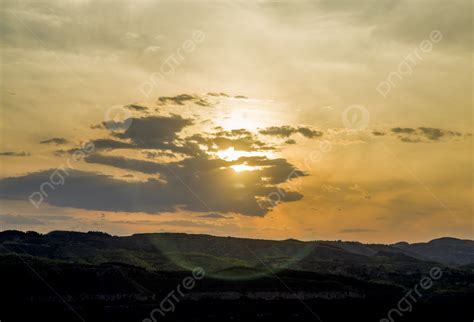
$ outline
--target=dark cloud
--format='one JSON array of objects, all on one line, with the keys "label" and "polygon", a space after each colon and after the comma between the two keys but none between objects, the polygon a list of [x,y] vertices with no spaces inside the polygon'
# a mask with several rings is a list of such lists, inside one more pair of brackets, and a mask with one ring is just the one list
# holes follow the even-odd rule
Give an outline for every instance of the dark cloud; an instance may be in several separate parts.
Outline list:
[{"label": "dark cloud", "polygon": [[159,157],[167,157],[174,158],[177,156],[174,154],[169,152],[157,151],[145,151],[143,152],[147,159],[155,159]]},{"label": "dark cloud", "polygon": [[[211,159],[207,157],[202,157],[188,158],[180,161],[167,163],[162,163],[126,158],[118,156],[108,156],[96,154],[85,158],[86,162],[106,165],[128,170],[140,172],[148,174],[160,174],[166,182],[172,182],[177,179],[182,182],[182,178],[195,180],[197,178],[204,179],[208,179],[213,182],[218,180],[218,176],[222,174],[224,180],[228,174],[232,174],[231,179],[249,179],[249,184],[259,183],[264,177],[267,184],[277,184],[282,183],[292,178],[300,177],[307,175],[294,167],[283,158],[275,159],[269,159],[265,157],[242,157],[233,161],[228,161],[220,159]],[[256,167],[256,170],[243,172],[236,176],[234,171],[230,169],[232,165],[245,164],[252,167]],[[199,184],[195,181],[194,185]],[[254,180],[257,182],[250,182]]]},{"label": "dark cloud", "polygon": [[224,150],[230,148],[241,151],[249,151],[272,150],[275,148],[262,141],[257,139],[253,134],[245,130],[233,130],[231,131],[225,131],[214,134],[196,134],[186,138],[186,142],[207,146],[208,151],[213,151]]},{"label": "dark cloud", "polygon": [[259,132],[264,135],[274,136],[281,137],[288,137],[297,132],[295,128],[290,126],[274,126],[264,129],[260,130]]},{"label": "dark cloud", "polygon": [[215,219],[232,219],[232,217],[225,216],[221,214],[217,213],[211,213],[207,214],[199,216],[200,218]]},{"label": "dark cloud", "polygon": [[229,95],[225,93],[222,92],[218,93],[214,92],[210,92],[206,94],[209,96],[218,97],[229,97]]},{"label": "dark cloud", "polygon": [[252,132],[249,131],[245,129],[234,129],[227,131],[223,130],[223,129],[218,127],[219,131],[214,135],[218,136],[233,137],[252,136],[253,135]]},{"label": "dark cloud", "polygon": [[211,102],[210,104],[205,98],[202,98],[196,95],[182,94],[175,96],[163,96],[158,98],[158,104],[163,105],[170,103],[178,105],[183,105],[188,102],[192,102],[198,105],[203,106],[211,106]]},{"label": "dark cloud", "polygon": [[179,105],[183,105],[185,102],[194,100],[196,98],[192,95],[184,94],[179,94],[181,95],[167,97],[169,96],[163,96],[158,98],[158,102],[162,104],[167,104],[165,103],[171,102]]},{"label": "dark cloud", "polygon": [[284,126],[274,126],[263,129],[259,131],[262,135],[274,136],[283,138],[287,138],[294,134],[299,133],[304,136],[308,138],[313,138],[322,136],[323,134],[322,132],[303,126],[295,127],[286,125]]},{"label": "dark cloud", "polygon": [[57,215],[38,215],[42,220],[53,221],[68,221],[75,220],[75,218],[71,216]]},{"label": "dark cloud", "polygon": [[148,107],[142,105],[134,104],[128,104],[130,105],[126,105],[125,107],[131,110],[139,111],[140,112],[144,112],[148,110]]},{"label": "dark cloud", "polygon": [[399,133],[410,134],[415,132],[416,130],[412,128],[405,128],[395,127],[397,128],[393,128],[390,130],[394,133]]},{"label": "dark cloud", "polygon": [[209,151],[217,151],[232,148],[239,151],[251,151],[274,150],[273,146],[268,145],[264,142],[260,140],[251,132],[245,129],[235,129],[226,131],[221,128],[217,128],[218,132],[212,133],[195,134],[184,139],[184,141],[187,145],[191,144],[203,146]]},{"label": "dark cloud", "polygon": [[153,116],[141,118],[134,118],[130,120],[130,126],[122,133],[114,133],[115,136],[121,139],[127,139],[132,141],[137,146],[143,148],[170,149],[174,145],[172,144],[178,137],[178,133],[182,131],[182,129],[193,124],[193,120],[183,118],[177,115],[172,115],[170,116]]},{"label": "dark cloud", "polygon": [[100,164],[106,165],[128,170],[140,172],[148,174],[154,174],[161,173],[167,171],[166,165],[162,164],[143,160],[131,159],[118,156],[108,156],[97,154],[95,154],[85,157],[85,161],[89,163]]},{"label": "dark cloud", "polygon": [[6,214],[4,215],[0,215],[0,221],[4,223],[4,224],[15,225],[44,225],[44,222],[40,220],[36,217],[35,216],[15,215],[10,215]]},{"label": "dark cloud", "polygon": [[314,130],[308,127],[298,127],[297,130],[299,133],[308,138],[313,138],[322,136],[324,134],[320,131]]},{"label": "dark cloud", "polygon": [[[268,159],[264,157],[248,157],[233,161],[204,158],[190,158],[170,163],[159,163],[112,156],[92,155],[84,159],[90,163],[103,164],[127,170],[136,171],[148,174],[159,174],[160,180],[151,178],[144,182],[129,182],[117,179],[102,174],[73,170],[69,170],[64,185],[44,187],[48,196],[44,198],[47,203],[55,206],[104,211],[116,211],[157,213],[165,211],[173,212],[179,209],[200,212],[238,213],[250,216],[264,216],[276,203],[268,201],[269,195],[278,191],[280,195],[278,202],[294,201],[303,198],[300,193],[278,189],[276,185],[306,174],[298,170],[284,159]],[[27,200],[32,193],[38,190],[43,183],[50,182],[54,169],[0,180],[0,197],[7,199]],[[230,167],[236,164],[245,164],[256,168],[252,171],[243,171],[238,173]]]},{"label": "dark cloud", "polygon": [[97,139],[92,142],[97,150],[132,149],[142,149],[146,150],[153,149],[157,151],[146,151],[148,158],[154,158],[160,156],[176,157],[175,153],[192,156],[199,156],[206,153],[198,146],[206,140],[203,136],[201,141],[198,134],[194,137],[183,138],[179,137],[179,133],[187,126],[193,125],[193,120],[184,118],[174,114],[170,116],[153,116],[138,118],[131,118],[120,123],[129,125],[121,132],[114,131],[118,128],[113,123],[111,133],[116,139]]},{"label": "dark cloud", "polygon": [[[391,133],[399,135],[397,136],[402,142],[411,143],[424,143],[436,141],[440,141],[442,139],[459,139],[463,137],[463,134],[457,131],[445,130],[437,128],[428,127],[408,128],[402,128],[399,127],[395,128],[391,128]],[[374,131],[373,135],[377,135]]]},{"label": "dark cloud", "polygon": [[75,220],[74,217],[62,215],[47,215],[43,214],[37,215],[20,215],[0,214],[0,222],[11,225],[44,225],[50,222],[57,221],[68,221]]},{"label": "dark cloud", "polygon": [[434,128],[420,127],[418,128],[421,132],[421,133],[429,139],[432,140],[437,140],[442,137],[444,136],[444,131],[440,129]]},{"label": "dark cloud", "polygon": [[0,152],[0,156],[4,156],[19,157],[23,157],[30,156],[31,154],[27,152],[21,151],[23,152],[19,152],[8,151],[4,152]]},{"label": "dark cloud", "polygon": [[111,139],[97,139],[90,142],[94,144],[95,150],[102,150],[121,149],[132,149],[136,147],[136,145],[129,143],[115,140]]},{"label": "dark cloud", "polygon": [[375,136],[383,136],[386,134],[383,132],[378,131],[374,131],[371,133]]},{"label": "dark cloud", "polygon": [[56,138],[47,139],[49,140],[40,141],[40,144],[50,144],[61,145],[69,143],[67,142],[69,141],[64,138],[54,137]]},{"label": "dark cloud", "polygon": [[194,101],[195,104],[206,107],[212,106],[213,105],[206,100],[204,99],[198,99]]}]

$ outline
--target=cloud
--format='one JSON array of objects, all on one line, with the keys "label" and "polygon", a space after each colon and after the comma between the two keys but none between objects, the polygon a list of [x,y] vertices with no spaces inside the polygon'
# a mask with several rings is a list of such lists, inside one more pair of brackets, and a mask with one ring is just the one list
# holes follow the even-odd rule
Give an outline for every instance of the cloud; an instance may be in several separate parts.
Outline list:
[{"label": "cloud", "polygon": [[[424,127],[413,128],[407,127],[396,127],[390,129],[390,133],[397,136],[400,141],[408,143],[425,143],[441,141],[441,139],[450,140],[457,140],[462,139],[471,135],[468,133],[464,134],[460,132],[456,131],[441,129],[440,128]],[[377,131],[373,131],[371,135],[378,136],[384,136],[386,132]]]},{"label": "cloud", "polygon": [[97,150],[102,150],[121,149],[131,149],[136,148],[136,145],[134,144],[129,143],[115,140],[111,139],[97,139],[90,142],[95,145],[93,147]]},{"label": "cloud", "polygon": [[0,221],[6,224],[11,225],[44,225],[44,222],[40,220],[34,216],[16,215],[13,215],[3,214],[1,215],[0,216]]},{"label": "cloud", "polygon": [[419,127],[419,129],[424,136],[431,140],[437,140],[445,135],[444,131],[440,129],[435,128]]},{"label": "cloud", "polygon": [[308,127],[299,127],[297,128],[297,132],[298,132],[307,138],[313,138],[322,136],[324,134],[320,131],[314,130]]},{"label": "cloud", "polygon": [[410,134],[415,132],[416,130],[412,128],[405,128],[395,127],[397,128],[392,128],[391,131],[395,133],[399,133]]},{"label": "cloud", "polygon": [[42,220],[55,221],[68,221],[75,220],[75,218],[71,216],[59,215],[40,215],[40,216]]},{"label": "cloud", "polygon": [[183,105],[188,102],[192,102],[198,105],[203,106],[211,106],[211,102],[210,104],[205,98],[202,98],[196,95],[182,94],[174,96],[162,96],[158,98],[158,103],[161,105],[165,105],[169,103],[170,103],[178,105]]},{"label": "cloud", "polygon": [[152,151],[154,152],[149,151],[145,151],[143,152],[147,159],[155,159],[159,157],[167,157],[174,158],[177,156],[174,154],[169,152],[157,151]]},{"label": "cloud", "polygon": [[[386,8],[389,10],[382,10],[376,15],[375,19],[379,20],[376,25],[372,34],[377,41],[388,39],[396,40],[411,43],[416,43],[427,38],[430,33],[434,30],[441,30],[444,36],[443,41],[438,45],[445,46],[461,46],[467,49],[472,49],[471,32],[472,17],[469,12],[472,8],[472,3],[464,0],[452,0],[449,5],[441,2],[434,6],[432,2],[426,0],[409,2],[395,1],[388,0],[379,2],[391,3],[395,5]],[[367,14],[374,13],[374,11],[368,11]]]},{"label": "cloud", "polygon": [[69,143],[67,142],[69,141],[64,138],[57,137],[49,139],[48,140],[40,141],[40,144],[50,144],[61,145]]},{"label": "cloud", "polygon": [[[225,98],[231,97],[230,95],[222,92],[219,93],[215,92],[211,92],[207,93],[208,96],[217,97],[227,97]],[[249,99],[246,96],[242,95],[236,95],[232,97],[236,99]]]},{"label": "cloud", "polygon": [[190,221],[186,220],[171,220],[167,221],[162,221],[158,223],[161,225],[165,225],[181,227],[210,227],[210,225],[205,223],[199,222]]},{"label": "cloud", "polygon": [[[55,206],[93,210],[155,213],[182,211],[211,212],[215,220],[218,213],[238,213],[250,216],[263,216],[277,204],[268,197],[278,190],[280,203],[299,200],[304,196],[298,192],[278,188],[277,185],[307,175],[282,158],[271,159],[264,156],[246,156],[231,161],[215,157],[214,152],[232,148],[237,151],[256,152],[275,149],[275,148],[260,140],[257,135],[246,129],[225,130],[220,127],[215,127],[213,132],[203,132],[184,137],[181,134],[185,128],[194,125],[195,120],[174,114],[167,116],[158,115],[130,118],[120,123],[129,125],[118,132],[109,129],[109,134],[114,138],[96,138],[90,142],[94,144],[95,152],[85,157],[84,161],[90,164],[98,164],[125,170],[120,176],[112,177],[105,174],[75,170],[68,171],[64,186],[46,186],[45,202]],[[45,170],[18,177],[7,178],[0,180],[1,196],[7,199],[27,199],[34,192],[39,190],[43,183],[50,181],[53,170]],[[160,157],[169,157],[176,159],[178,154],[183,159],[170,162],[153,162],[149,160],[135,159],[118,155],[109,155],[108,152],[121,149],[138,150],[149,159],[156,159]],[[290,128],[295,133],[299,133],[306,137],[314,137],[322,134],[310,128],[300,126]],[[197,97],[184,94],[176,97],[162,97],[161,102],[187,102]],[[131,171],[153,176],[141,181],[126,181],[124,177],[132,175]],[[235,166],[244,167],[244,171],[236,172]],[[290,145],[292,140],[287,140]]]},{"label": "cloud", "polygon": [[130,105],[126,105],[125,107],[131,110],[142,112],[147,111],[148,109],[148,107],[142,105],[136,104],[128,104]]},{"label": "cloud", "polygon": [[215,219],[232,219],[232,217],[225,216],[221,214],[217,213],[211,213],[207,214],[199,216],[200,218]]},{"label": "cloud", "polygon": [[[254,152],[275,149],[274,145],[269,145],[261,140],[253,133],[245,129],[233,129],[227,131],[219,127],[215,128],[216,132],[206,132],[198,133],[185,137],[179,136],[183,129],[194,124],[194,119],[184,118],[173,113],[171,116],[151,116],[139,118],[131,118],[120,123],[120,126],[113,125],[108,127],[115,129],[120,128],[124,123],[130,126],[121,132],[111,131],[111,133],[116,139],[101,138],[92,141],[98,151],[103,150],[126,149],[142,149],[144,150],[155,149],[153,152],[147,151],[147,157],[152,158],[159,156],[163,156],[176,157],[175,153],[193,157],[204,156],[208,153],[233,148],[238,151]],[[301,130],[306,136],[310,136],[311,130],[301,128]]]},{"label": "cloud", "polygon": [[355,184],[351,186],[350,185],[349,190],[356,192],[358,192],[363,198],[367,199],[371,199],[371,195],[370,195],[369,191],[363,188],[359,185],[357,184]]},{"label": "cloud", "polygon": [[262,135],[274,136],[282,138],[287,138],[294,134],[299,133],[307,138],[313,138],[322,136],[323,134],[322,132],[303,126],[295,127],[286,125],[284,126],[274,126],[268,127],[259,131]]},{"label": "cloud", "polygon": [[143,148],[150,148],[167,149],[171,147],[170,143],[176,140],[178,136],[177,135],[184,128],[193,124],[193,120],[183,118],[178,115],[174,115],[170,116],[153,116],[141,118],[133,118],[125,122],[130,122],[130,126],[122,133],[114,133],[115,136],[122,139],[128,139],[137,145]]},{"label": "cloud", "polygon": [[[137,171],[148,174],[159,174],[160,180],[151,178],[143,182],[129,182],[113,178],[103,174],[74,170],[70,170],[63,186],[47,186],[45,201],[54,206],[106,211],[141,212],[152,213],[180,211],[180,209],[199,212],[239,213],[250,216],[264,216],[274,205],[268,199],[272,192],[278,191],[276,185],[306,174],[298,170],[284,159],[268,159],[264,157],[247,157],[232,161],[199,157],[185,159],[178,162],[160,163],[130,159],[114,156],[92,155],[86,158],[86,162],[107,165],[131,171]],[[29,173],[25,176],[0,179],[0,196],[6,199],[25,200],[45,182],[50,182],[54,170]],[[280,188],[280,202],[296,201],[303,197],[300,193],[286,190]],[[230,167],[236,164],[245,164],[256,169],[252,171],[243,171],[238,173]]]},{"label": "cloud", "polygon": [[27,152],[22,151],[22,152],[7,151],[5,152],[0,152],[0,156],[4,156],[19,157],[23,157],[30,156],[31,154]]},{"label": "cloud", "polygon": [[340,230],[340,233],[372,233],[377,232],[377,230],[365,228],[348,228],[346,229]]},{"label": "cloud", "polygon": [[471,33],[470,35],[472,18],[470,14],[472,7],[469,1],[461,0],[454,0],[447,4],[443,2],[437,2],[435,6],[432,1],[426,0],[413,1],[383,0],[376,1],[364,0],[355,2],[343,1],[324,0],[314,3],[318,10],[326,11],[328,15],[332,13],[339,14],[337,21],[349,23],[351,26],[364,25],[371,27],[372,42],[379,44],[385,42],[392,41],[410,45],[422,41],[434,30],[441,30],[445,36],[441,45],[446,46],[457,46],[472,49]]},{"label": "cloud", "polygon": [[[202,179],[210,179],[212,178],[202,176],[207,173],[213,177],[211,181],[217,181],[220,174],[227,174],[229,169],[234,165],[245,164],[251,167],[255,167],[255,171],[248,171],[248,173],[242,173],[243,176],[231,176],[236,179],[242,179],[241,177],[260,179],[264,177],[267,183],[277,184],[287,181],[290,174],[295,178],[308,175],[302,171],[298,170],[285,159],[269,159],[265,157],[242,157],[236,160],[230,161],[219,159],[212,159],[205,157],[188,158],[177,162],[166,163],[162,163],[133,159],[118,156],[90,155],[84,159],[87,162],[107,165],[127,170],[136,171],[148,174],[161,174],[168,181],[172,181],[173,177],[184,178],[199,177]],[[234,174],[234,169],[229,173]]]},{"label": "cloud", "polygon": [[416,143],[423,142],[418,138],[402,137],[400,137],[400,141],[407,143]]},{"label": "cloud", "polygon": [[166,165],[164,164],[157,163],[143,160],[131,159],[119,156],[108,156],[96,154],[85,157],[85,161],[89,163],[100,164],[106,165],[118,168],[150,174],[154,174],[161,173],[167,171]]},{"label": "cloud", "polygon": [[273,150],[273,146],[268,145],[264,142],[260,140],[252,133],[244,129],[237,129],[229,131],[220,131],[216,133],[212,133],[196,134],[185,139],[186,142],[199,144],[207,147],[208,151],[213,151],[224,150],[230,148],[240,151],[250,151]]},{"label": "cloud", "polygon": [[[179,140],[171,142],[163,142],[161,146],[156,144],[152,145],[147,145],[137,138],[135,143],[126,142],[110,139],[96,139],[90,142],[93,144],[96,151],[122,149],[158,149],[155,151],[143,151],[147,158],[153,159],[160,156],[173,157],[177,156],[174,154],[165,150],[167,150],[179,153],[196,156],[200,155],[204,152],[194,143],[183,140]],[[68,152],[73,152],[77,149],[73,149]]]},{"label": "cloud", "polygon": [[233,137],[241,137],[243,136],[246,137],[254,135],[249,130],[245,129],[234,129],[227,131],[220,129],[222,128],[217,128],[221,130],[215,134],[216,136]]},{"label": "cloud", "polygon": [[225,93],[222,92],[218,93],[214,92],[210,92],[206,94],[209,96],[218,97],[229,97],[229,95]]}]

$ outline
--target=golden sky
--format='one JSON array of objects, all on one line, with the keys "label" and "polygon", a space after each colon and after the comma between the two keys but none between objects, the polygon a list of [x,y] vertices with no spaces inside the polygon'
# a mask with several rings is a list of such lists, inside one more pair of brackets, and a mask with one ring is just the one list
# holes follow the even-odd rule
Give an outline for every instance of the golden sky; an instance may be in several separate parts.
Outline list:
[{"label": "golden sky", "polygon": [[285,1],[100,1],[72,0],[68,1],[2,1],[0,8],[1,73],[0,162],[0,230],[99,230],[119,235],[162,231],[200,233],[271,239],[337,239],[370,242],[423,241],[443,236],[473,238],[472,55],[473,51],[472,0]]}]

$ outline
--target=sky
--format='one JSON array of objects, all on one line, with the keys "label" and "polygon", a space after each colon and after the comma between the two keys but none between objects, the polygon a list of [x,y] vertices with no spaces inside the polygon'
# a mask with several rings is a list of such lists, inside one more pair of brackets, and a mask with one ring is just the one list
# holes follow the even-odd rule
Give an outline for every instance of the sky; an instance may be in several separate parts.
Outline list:
[{"label": "sky", "polygon": [[102,231],[117,235],[151,232],[181,232],[268,239],[347,240],[382,243],[426,241],[443,236],[473,239],[473,78],[473,2],[468,0],[256,1],[174,1],[152,0],[130,1],[4,1],[0,4],[0,141],[0,229],[34,230],[45,233],[53,230]]}]

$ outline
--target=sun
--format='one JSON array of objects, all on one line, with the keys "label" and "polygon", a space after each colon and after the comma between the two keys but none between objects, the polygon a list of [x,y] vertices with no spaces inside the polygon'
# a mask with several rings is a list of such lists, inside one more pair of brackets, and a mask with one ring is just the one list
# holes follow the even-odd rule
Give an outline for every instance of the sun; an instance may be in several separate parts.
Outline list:
[{"label": "sun", "polygon": [[271,157],[271,152],[267,151],[263,152],[264,151],[243,151],[237,150],[233,147],[226,148],[228,149],[218,151],[214,154],[219,158],[228,161],[233,161],[237,160],[242,157],[247,157],[260,156]]},{"label": "sun", "polygon": [[244,163],[245,164],[241,164],[229,166],[236,172],[249,171],[253,171],[257,169],[259,167],[250,166]]},{"label": "sun", "polygon": [[[243,157],[256,157],[260,156],[267,157],[271,157],[271,153],[266,151],[265,152],[259,151],[244,151],[236,150],[233,146],[224,150],[217,151],[214,155],[219,158],[226,161],[235,161]],[[252,171],[263,168],[259,166],[249,166],[246,161],[241,164],[235,164],[230,166],[235,172]]]},{"label": "sun", "polygon": [[221,159],[228,161],[233,161],[238,159],[243,156],[243,151],[237,151],[232,147],[230,147],[225,150],[221,150],[217,152],[216,151],[216,156],[217,156]]}]

